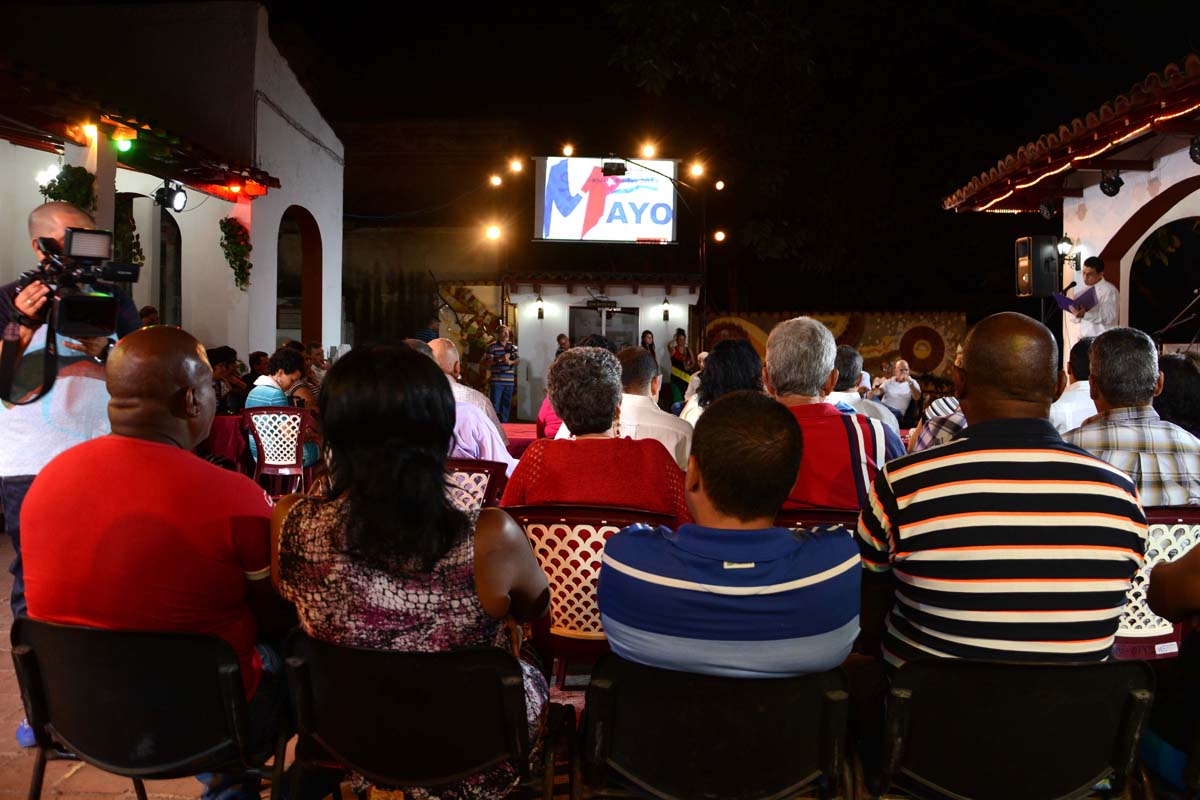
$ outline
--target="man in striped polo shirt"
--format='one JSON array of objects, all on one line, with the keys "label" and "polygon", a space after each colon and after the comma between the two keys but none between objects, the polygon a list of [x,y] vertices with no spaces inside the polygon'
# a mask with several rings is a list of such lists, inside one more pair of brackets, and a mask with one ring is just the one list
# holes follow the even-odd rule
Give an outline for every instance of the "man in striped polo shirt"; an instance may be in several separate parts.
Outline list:
[{"label": "man in striped polo shirt", "polygon": [[489,397],[501,422],[508,422],[516,383],[516,366],[519,361],[517,346],[511,342],[511,331],[506,325],[500,325],[497,331],[497,339],[486,348],[482,362],[490,366],[489,375]]},{"label": "man in striped polo shirt", "polygon": [[1002,312],[979,322],[967,338],[963,366],[954,368],[955,390],[970,425],[950,442],[888,463],[874,481],[869,505],[861,513],[857,534],[865,568],[894,575],[895,601],[883,638],[883,655],[894,667],[914,658],[949,657],[1035,661],[1098,661],[1108,657],[1133,574],[1142,563],[1147,527],[1135,487],[1124,473],[1077,447],[1064,443],[1048,420],[1050,402],[1062,388],[1056,344],[1046,326],[1020,314]]},{"label": "man in striped polo shirt", "polygon": [[803,316],[779,323],[772,330],[767,342],[763,385],[797,420],[803,435],[805,455],[783,508],[829,508],[859,510],[865,504],[871,482],[886,459],[884,424],[859,413],[844,414],[826,399],[837,383],[839,374],[835,366],[836,344],[832,333],[819,321]]},{"label": "man in striped polo shirt", "polygon": [[801,434],[788,410],[757,392],[744,391],[728,394],[709,406],[696,425],[685,484],[687,503],[695,522],[675,530],[636,525],[611,537],[606,544],[597,595],[605,631],[614,652],[626,659],[656,667],[703,674],[763,678],[803,674],[837,667],[847,657],[857,633],[861,574],[859,555],[852,536],[842,526],[798,532],[774,526],[774,519],[788,493],[801,458]]}]

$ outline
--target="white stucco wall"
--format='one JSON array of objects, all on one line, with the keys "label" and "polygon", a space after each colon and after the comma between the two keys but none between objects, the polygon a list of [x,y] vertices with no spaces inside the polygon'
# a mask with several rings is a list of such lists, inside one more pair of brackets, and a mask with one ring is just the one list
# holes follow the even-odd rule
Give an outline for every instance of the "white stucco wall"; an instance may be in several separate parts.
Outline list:
[{"label": "white stucco wall", "polygon": [[[1187,153],[1188,141],[1184,137],[1163,139],[1165,149],[1167,145],[1176,148],[1155,156],[1152,170],[1148,172],[1122,172],[1120,176],[1125,183],[1116,197],[1107,197],[1101,192],[1097,183],[1086,187],[1082,198],[1065,198],[1063,210],[1063,234],[1074,241],[1080,256],[1077,262],[1080,266],[1085,258],[1099,254],[1122,226],[1149,201],[1161,192],[1180,181],[1200,175],[1200,167],[1191,160]],[[1186,217],[1200,215],[1200,190],[1186,196],[1163,214],[1122,256],[1119,265],[1106,263],[1106,273],[1117,272],[1120,282],[1120,323],[1128,325],[1130,272],[1134,258],[1144,239],[1164,224]],[[1079,326],[1064,320],[1064,353],[1079,339]],[[1064,271],[1063,286],[1076,279],[1082,287],[1082,279],[1079,272]]]},{"label": "white stucco wall", "polygon": [[0,139],[0,285],[14,280],[23,272],[36,266],[35,256],[31,248],[27,230],[27,216],[32,209],[43,202],[34,177],[40,172],[59,163],[59,156],[23,147]]},{"label": "white stucco wall", "polygon": [[[521,362],[518,370],[517,401],[517,417],[522,420],[535,420],[545,393],[545,373],[555,357],[557,334],[568,332],[569,306],[585,306],[590,297],[582,285],[574,286],[574,294],[568,294],[566,285],[543,285],[540,290],[544,303],[544,319],[538,320],[535,302],[537,295],[530,286],[522,284],[510,293],[510,302],[516,304]],[[698,294],[683,287],[673,287],[669,299],[670,321],[662,320],[665,285],[641,284],[639,293],[634,294],[631,286],[610,286],[606,295],[621,307],[639,309],[639,330],[653,331],[662,372],[669,372],[670,366],[667,344],[675,328],[688,329],[691,306],[698,301]]]},{"label": "white stucco wall", "polygon": [[255,115],[255,165],[281,180],[281,187],[253,201],[250,224],[254,268],[250,286],[249,340],[255,350],[271,351],[275,349],[278,245],[279,227],[284,212],[292,205],[302,206],[314,217],[320,229],[322,253],[322,302],[321,341],[324,347],[341,343],[342,283],[343,145],[320,114],[269,37],[266,12],[260,8],[254,82],[256,92]]}]

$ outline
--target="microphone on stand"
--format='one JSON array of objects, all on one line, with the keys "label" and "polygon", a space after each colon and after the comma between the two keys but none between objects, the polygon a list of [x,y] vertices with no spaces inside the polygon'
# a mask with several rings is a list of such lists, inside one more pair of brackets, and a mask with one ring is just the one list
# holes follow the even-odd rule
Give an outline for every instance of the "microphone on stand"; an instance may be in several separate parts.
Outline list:
[{"label": "microphone on stand", "polygon": [[1060,291],[1064,294],[1069,290],[1077,285],[1077,281],[1072,281]]}]

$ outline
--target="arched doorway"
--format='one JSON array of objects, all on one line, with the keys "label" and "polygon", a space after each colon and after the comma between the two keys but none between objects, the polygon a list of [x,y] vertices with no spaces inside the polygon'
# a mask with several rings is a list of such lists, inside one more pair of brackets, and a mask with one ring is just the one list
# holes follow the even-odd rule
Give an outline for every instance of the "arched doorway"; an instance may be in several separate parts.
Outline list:
[{"label": "arched doorway", "polygon": [[1200,332],[1200,303],[1194,306],[1168,330],[1164,330],[1196,296],[1195,292],[1200,289],[1200,217],[1194,216],[1176,220],[1161,226],[1150,233],[1139,246],[1130,269],[1128,294],[1129,312],[1129,325],[1153,335],[1161,331],[1161,342],[1189,342],[1197,339]]},{"label": "arched doorway", "polygon": [[301,206],[293,205],[286,209],[280,221],[278,245],[277,321],[276,328],[277,342],[287,339],[295,339],[305,342],[321,342],[322,304],[322,245],[319,227],[311,213]]}]

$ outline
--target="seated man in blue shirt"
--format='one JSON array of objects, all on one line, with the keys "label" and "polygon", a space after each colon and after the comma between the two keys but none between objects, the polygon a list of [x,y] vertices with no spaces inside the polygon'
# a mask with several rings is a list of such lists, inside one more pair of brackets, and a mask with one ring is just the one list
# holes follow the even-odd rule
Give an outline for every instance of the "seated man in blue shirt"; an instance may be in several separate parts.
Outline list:
[{"label": "seated man in blue shirt", "polygon": [[801,432],[792,414],[782,405],[758,393],[739,390],[711,404],[696,424],[685,484],[687,504],[696,522],[674,530],[633,525],[607,541],[598,587],[598,605],[612,650],[625,659],[656,667],[712,675],[759,678],[782,677],[826,670],[843,663],[858,633],[861,569],[855,542],[844,527],[832,527],[798,531],[773,526],[775,518],[792,487],[801,461]]}]

